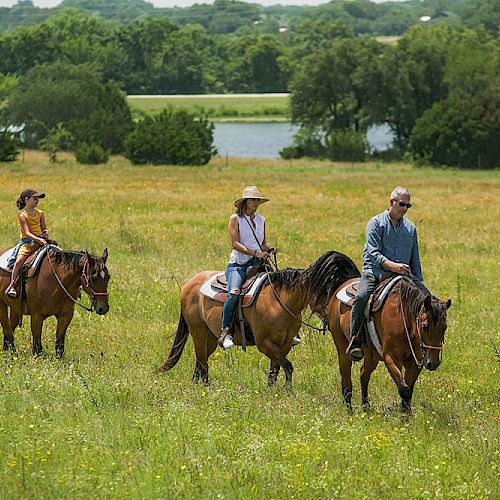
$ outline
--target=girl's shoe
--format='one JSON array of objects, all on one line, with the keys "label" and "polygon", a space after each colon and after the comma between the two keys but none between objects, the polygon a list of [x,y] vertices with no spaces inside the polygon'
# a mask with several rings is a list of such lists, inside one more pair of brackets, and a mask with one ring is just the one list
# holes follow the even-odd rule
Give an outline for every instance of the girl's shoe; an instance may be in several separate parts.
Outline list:
[{"label": "girl's shoe", "polygon": [[10,297],[15,298],[17,297],[17,293],[14,287],[10,286],[11,287],[8,287],[5,293]]}]

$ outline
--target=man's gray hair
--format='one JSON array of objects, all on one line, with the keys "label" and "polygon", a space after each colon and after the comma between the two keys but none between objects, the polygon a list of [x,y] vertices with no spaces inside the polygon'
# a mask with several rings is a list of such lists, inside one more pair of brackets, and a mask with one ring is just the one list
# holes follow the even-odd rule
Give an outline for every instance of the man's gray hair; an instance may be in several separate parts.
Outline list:
[{"label": "man's gray hair", "polygon": [[399,201],[399,196],[404,195],[411,197],[411,192],[407,189],[403,187],[399,186],[395,188],[391,194],[391,199],[393,199]]}]

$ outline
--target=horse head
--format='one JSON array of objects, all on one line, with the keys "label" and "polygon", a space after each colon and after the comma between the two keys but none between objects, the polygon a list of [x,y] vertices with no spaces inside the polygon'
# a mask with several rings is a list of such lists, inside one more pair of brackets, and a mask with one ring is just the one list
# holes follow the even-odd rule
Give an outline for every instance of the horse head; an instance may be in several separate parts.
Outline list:
[{"label": "horse head", "polygon": [[447,311],[451,305],[451,299],[445,302],[440,300],[428,294],[424,300],[423,304],[417,319],[417,324],[419,325],[421,345],[424,355],[422,362],[423,366],[429,371],[433,371],[437,369],[441,362],[441,354],[443,347],[444,337],[447,327]]},{"label": "horse head", "polygon": [[107,268],[105,264],[108,257],[108,252],[106,248],[103,253],[102,257],[97,257],[85,252],[85,260],[81,280],[81,284],[84,291],[88,294],[91,299],[93,307],[97,314],[102,315],[106,314],[109,309],[108,294],[107,289],[110,276]]}]

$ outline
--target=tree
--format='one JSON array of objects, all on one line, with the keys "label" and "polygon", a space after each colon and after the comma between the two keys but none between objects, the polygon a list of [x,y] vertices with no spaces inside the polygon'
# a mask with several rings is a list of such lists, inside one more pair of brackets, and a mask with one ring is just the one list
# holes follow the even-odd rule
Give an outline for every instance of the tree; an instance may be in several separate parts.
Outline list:
[{"label": "tree", "polygon": [[15,161],[19,153],[19,149],[21,146],[21,141],[18,136],[7,129],[1,130],[0,128],[0,162]]},{"label": "tree", "polygon": [[369,90],[364,108],[364,113],[369,123],[388,123],[395,135],[397,145],[402,153],[406,150],[412,128],[422,113],[436,102],[447,97],[448,91],[445,79],[445,70],[447,45],[451,37],[451,30],[439,29],[413,28],[403,37],[396,46],[388,46],[377,60],[372,63],[364,78],[373,83],[365,87]]},{"label": "tree", "polygon": [[67,150],[71,147],[74,140],[73,135],[63,127],[62,123],[59,123],[49,131],[45,138],[40,141],[39,145],[42,150],[47,152],[49,156],[49,162],[55,164],[57,152],[61,150]]},{"label": "tree", "polygon": [[303,60],[301,68],[295,75],[290,85],[292,93],[291,97],[292,121],[299,124],[303,127],[321,127],[326,134],[335,129],[347,130],[352,129],[359,131],[364,129],[363,111],[370,93],[370,81],[362,77],[370,60],[376,59],[384,49],[382,45],[372,40],[342,39],[333,43],[331,48],[319,50]]},{"label": "tree", "polygon": [[158,115],[146,117],[136,125],[135,130],[127,137],[125,155],[133,164],[163,164],[198,165],[205,164],[216,154],[216,150],[213,146],[213,125],[206,118],[197,116],[184,110],[175,111],[168,107]]},{"label": "tree", "polygon": [[494,168],[500,166],[500,143],[498,139],[500,135],[500,88],[494,87],[478,95],[456,94],[435,104],[422,115],[416,122],[411,135],[411,150],[415,157],[421,161],[439,165],[447,165],[465,168]]},{"label": "tree", "polygon": [[29,71],[24,80],[14,90],[8,103],[7,114],[11,123],[26,125],[25,131],[27,139],[34,147],[46,136],[48,132],[60,123],[74,138],[76,143],[96,143],[114,152],[122,151],[124,138],[132,128],[132,120],[125,96],[114,82],[101,83],[98,74],[88,66],[75,66],[62,63],[55,63],[38,66]]}]

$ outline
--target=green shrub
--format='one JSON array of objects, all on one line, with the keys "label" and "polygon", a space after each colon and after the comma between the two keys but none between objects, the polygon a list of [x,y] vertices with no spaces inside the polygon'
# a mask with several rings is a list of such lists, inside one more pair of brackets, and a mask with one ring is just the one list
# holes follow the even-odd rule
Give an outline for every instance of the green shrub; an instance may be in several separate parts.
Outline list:
[{"label": "green shrub", "polygon": [[285,147],[279,152],[280,156],[284,159],[300,158],[305,156],[312,157],[325,157],[325,152],[322,140],[322,135],[319,129],[314,127],[306,127],[300,129],[295,135],[293,145]]},{"label": "green shrub", "polygon": [[498,118],[500,114],[500,97],[494,89],[477,95],[454,95],[435,104],[418,119],[412,131],[410,145],[413,154],[419,163],[428,163],[436,165],[446,165],[464,168],[494,168],[500,166],[500,122]]},{"label": "green shrub", "polygon": [[85,164],[105,164],[109,159],[110,153],[102,148],[99,144],[91,144],[81,143],[75,150],[75,157],[78,163]]},{"label": "green shrub", "polygon": [[342,161],[359,162],[364,161],[367,148],[365,137],[361,132],[357,132],[353,130],[335,130],[325,137],[325,153],[328,159],[335,161]]},{"label": "green shrub", "polygon": [[18,136],[6,129],[0,132],[0,162],[15,161],[17,156],[19,153],[19,149],[21,145],[21,142]]},{"label": "green shrub", "polygon": [[214,126],[205,117],[196,115],[184,110],[174,110],[168,107],[158,115],[145,118],[137,124],[134,131],[129,134],[125,142],[125,155],[133,164],[164,164],[197,165],[205,164],[217,153],[213,145],[213,132]]}]

